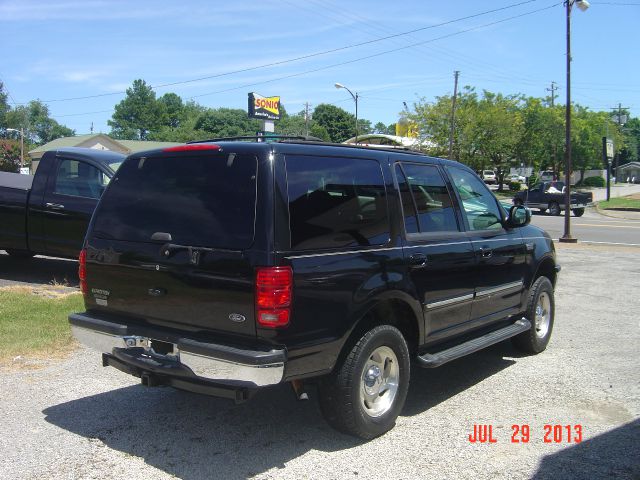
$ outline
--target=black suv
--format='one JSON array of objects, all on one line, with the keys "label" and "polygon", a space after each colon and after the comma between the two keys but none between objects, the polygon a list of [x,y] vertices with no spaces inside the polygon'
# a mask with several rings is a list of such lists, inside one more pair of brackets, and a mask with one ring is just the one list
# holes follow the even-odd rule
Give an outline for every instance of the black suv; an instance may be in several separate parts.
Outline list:
[{"label": "black suv", "polygon": [[144,386],[162,385],[244,401],[258,388],[290,381],[301,397],[310,378],[316,380],[321,408],[328,422],[341,431],[370,439],[391,429],[406,399],[412,358],[417,366],[431,368],[511,337],[523,351],[538,353],[545,349],[553,328],[555,283],[558,270],[552,240],[544,231],[529,224],[531,212],[519,205],[506,211],[473,171],[461,164],[407,151],[377,149],[286,139],[266,143],[241,141],[208,141],[134,154],[127,158],[104,193],[91,222],[80,258],[79,274],[87,312],[69,316],[74,334],[81,342],[103,352],[102,362],[140,378]]}]

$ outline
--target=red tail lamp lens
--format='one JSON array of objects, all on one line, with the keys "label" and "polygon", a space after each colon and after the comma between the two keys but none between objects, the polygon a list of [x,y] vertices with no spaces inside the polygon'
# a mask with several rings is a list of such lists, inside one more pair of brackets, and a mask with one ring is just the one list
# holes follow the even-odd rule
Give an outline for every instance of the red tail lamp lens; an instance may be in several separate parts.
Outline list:
[{"label": "red tail lamp lens", "polygon": [[257,320],[259,325],[272,328],[285,326],[289,323],[290,313],[290,307],[292,300],[292,290],[293,280],[292,269],[289,267],[265,267],[257,269],[256,282],[256,306]]},{"label": "red tail lamp lens", "polygon": [[186,145],[181,145],[173,147],[170,147],[163,149],[163,152],[174,152],[197,151],[220,151],[220,145],[210,144],[188,144]]},{"label": "red tail lamp lens", "polygon": [[83,295],[88,292],[86,280],[86,250],[84,249],[80,251],[79,259],[79,263],[78,274],[80,286],[80,289]]}]

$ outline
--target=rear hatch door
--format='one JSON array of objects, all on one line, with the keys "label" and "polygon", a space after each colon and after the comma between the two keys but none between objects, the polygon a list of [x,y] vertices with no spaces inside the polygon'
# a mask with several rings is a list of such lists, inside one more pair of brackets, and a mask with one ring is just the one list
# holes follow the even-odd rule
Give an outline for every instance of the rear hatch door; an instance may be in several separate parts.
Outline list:
[{"label": "rear hatch door", "polygon": [[256,155],[229,153],[214,149],[182,152],[159,152],[145,156],[130,157],[121,167],[105,193],[95,215],[87,240],[87,279],[88,291],[85,299],[88,310],[99,310],[151,324],[184,329],[215,331],[233,334],[255,336],[254,307],[254,262],[252,248],[254,243],[257,181],[257,160]]}]

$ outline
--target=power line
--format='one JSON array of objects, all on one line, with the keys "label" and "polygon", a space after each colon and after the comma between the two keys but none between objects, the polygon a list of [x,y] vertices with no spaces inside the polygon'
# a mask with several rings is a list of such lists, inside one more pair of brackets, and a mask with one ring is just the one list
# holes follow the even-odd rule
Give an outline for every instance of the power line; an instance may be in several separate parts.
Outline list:
[{"label": "power line", "polygon": [[[466,20],[509,9],[537,1],[538,0],[526,0],[517,3],[494,9],[481,12],[432,25],[374,39],[323,51],[304,55],[292,58],[255,66],[187,80],[155,85],[151,86],[153,89],[186,84],[240,73],[244,73],[264,68],[272,67],[316,57],[346,50],[412,34],[417,32],[440,27]],[[124,94],[126,91],[112,92],[85,96],[64,98],[60,99],[44,100],[43,103],[48,103],[77,100],[96,98]]]}]

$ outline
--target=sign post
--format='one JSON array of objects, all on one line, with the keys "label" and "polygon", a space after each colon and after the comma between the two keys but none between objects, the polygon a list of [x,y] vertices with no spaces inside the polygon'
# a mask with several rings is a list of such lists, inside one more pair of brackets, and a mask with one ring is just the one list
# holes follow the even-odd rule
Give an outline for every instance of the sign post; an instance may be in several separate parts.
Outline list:
[{"label": "sign post", "polygon": [[268,133],[274,133],[275,129],[275,121],[280,119],[280,96],[268,97],[264,97],[251,91],[248,95],[248,114],[249,118],[256,118],[262,120],[262,130],[261,135],[266,137]]},{"label": "sign post", "polygon": [[602,139],[602,144],[603,164],[606,169],[607,173],[607,191],[606,198],[608,202],[610,198],[611,162],[614,155],[614,150],[613,141],[604,136]]}]

